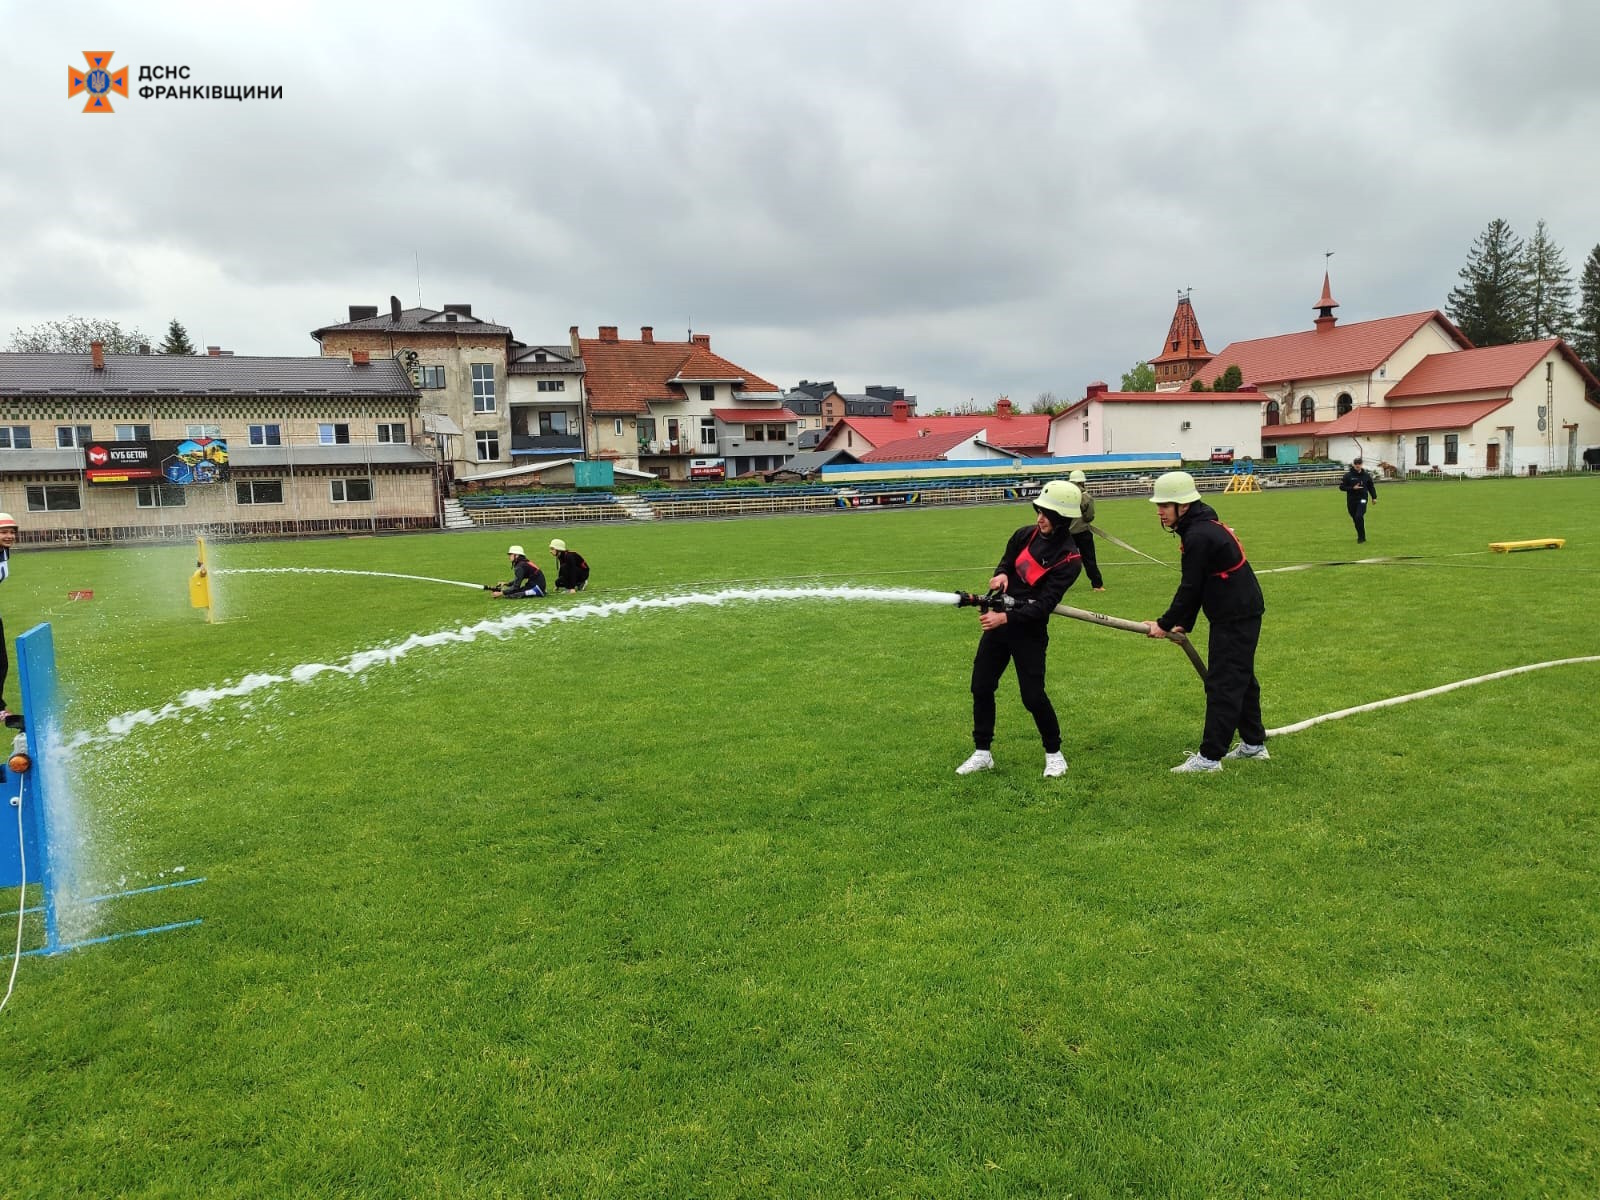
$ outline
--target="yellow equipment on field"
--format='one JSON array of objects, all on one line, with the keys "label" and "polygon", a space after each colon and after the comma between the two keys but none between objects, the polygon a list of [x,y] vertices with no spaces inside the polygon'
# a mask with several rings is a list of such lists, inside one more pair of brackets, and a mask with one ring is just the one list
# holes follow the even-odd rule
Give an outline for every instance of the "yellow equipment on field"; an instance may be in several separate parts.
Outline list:
[{"label": "yellow equipment on field", "polygon": [[1559,549],[1565,546],[1565,538],[1541,538],[1525,540],[1492,542],[1488,546],[1494,552],[1509,552],[1539,549]]},{"label": "yellow equipment on field", "polygon": [[1249,493],[1262,491],[1260,483],[1256,476],[1252,474],[1237,474],[1231,476],[1227,484],[1223,490],[1224,494],[1233,493]]}]

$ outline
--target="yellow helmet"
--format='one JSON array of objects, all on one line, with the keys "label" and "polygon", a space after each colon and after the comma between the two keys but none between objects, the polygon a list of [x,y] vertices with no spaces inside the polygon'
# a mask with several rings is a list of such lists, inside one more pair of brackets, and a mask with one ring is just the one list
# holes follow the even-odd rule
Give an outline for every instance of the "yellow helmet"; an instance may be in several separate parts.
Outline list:
[{"label": "yellow helmet", "polygon": [[1053,480],[1046,483],[1034,503],[1034,508],[1044,510],[1056,515],[1074,518],[1081,518],[1081,494],[1078,488],[1068,481]]},{"label": "yellow helmet", "polygon": [[565,541],[559,538],[555,538],[550,542],[549,547],[552,551],[566,551],[567,547]]},{"label": "yellow helmet", "polygon": [[1080,469],[1075,469],[1070,474],[1069,481],[1077,485],[1084,485],[1087,481],[1085,473]]},{"label": "yellow helmet", "polygon": [[1198,502],[1201,498],[1192,475],[1183,471],[1166,472],[1156,480],[1150,502],[1158,504],[1180,504]]}]

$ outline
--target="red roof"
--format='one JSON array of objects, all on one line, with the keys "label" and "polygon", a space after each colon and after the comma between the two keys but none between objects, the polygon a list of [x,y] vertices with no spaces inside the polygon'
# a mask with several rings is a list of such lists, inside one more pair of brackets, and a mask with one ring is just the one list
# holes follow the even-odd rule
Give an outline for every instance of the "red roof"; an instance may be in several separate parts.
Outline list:
[{"label": "red roof", "polygon": [[1185,296],[1179,298],[1161,354],[1149,360],[1149,364],[1208,359],[1211,352],[1207,349],[1189,298]]},{"label": "red roof", "polygon": [[1046,414],[1015,414],[1009,417],[1001,417],[995,414],[973,414],[956,416],[911,416],[904,422],[891,417],[848,417],[836,422],[819,444],[817,450],[833,449],[843,444],[847,427],[870,447],[876,448],[910,437],[920,436],[925,429],[930,435],[959,431],[966,436],[985,431],[985,440],[1002,449],[1020,452],[1026,450],[1043,450],[1048,444],[1050,415]]},{"label": "red roof", "polygon": [[936,459],[976,435],[973,431],[947,430],[940,433],[931,433],[926,436],[914,435],[876,447],[870,452],[859,457],[861,462],[915,461]]},{"label": "red roof", "polygon": [[579,338],[579,351],[586,367],[585,386],[592,411],[608,414],[647,414],[649,402],[682,401],[688,398],[682,384],[673,381],[680,378],[696,379],[742,380],[741,391],[778,393],[779,387],[713,353],[702,343]]},{"label": "red roof", "polygon": [[1104,392],[1081,400],[1056,415],[1055,420],[1075,414],[1088,405],[1095,402],[1118,403],[1168,404],[1189,403],[1246,403],[1265,404],[1272,398],[1258,391],[1222,392],[1191,392],[1186,387],[1175,391],[1153,392]]},{"label": "red roof", "polygon": [[800,419],[798,414],[784,407],[760,407],[752,406],[735,408],[714,408],[710,410],[712,416],[725,422],[768,421],[792,422]]},{"label": "red roof", "polygon": [[1332,421],[1269,426],[1262,429],[1262,441],[1281,441],[1294,438],[1342,436],[1468,428],[1511,402],[1509,396],[1495,399],[1414,405],[1374,406],[1358,407]]},{"label": "red roof", "polygon": [[1467,351],[1472,343],[1438,310],[1340,325],[1229,344],[1195,375],[1210,384],[1229,366],[1238,365],[1246,383],[1257,385],[1290,381],[1301,382],[1332,376],[1367,374],[1373,371],[1430,321],[1437,321],[1444,333]]},{"label": "red roof", "polygon": [[1493,390],[1507,392],[1529,374],[1550,351],[1560,344],[1559,339],[1537,341],[1428,355],[1387,393],[1389,399]]}]

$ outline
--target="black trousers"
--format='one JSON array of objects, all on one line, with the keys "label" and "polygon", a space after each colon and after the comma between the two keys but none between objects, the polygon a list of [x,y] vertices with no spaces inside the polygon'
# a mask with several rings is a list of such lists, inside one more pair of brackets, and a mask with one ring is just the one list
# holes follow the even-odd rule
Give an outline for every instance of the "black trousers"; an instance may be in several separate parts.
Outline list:
[{"label": "black trousers", "polygon": [[1085,530],[1072,535],[1081,557],[1083,569],[1093,588],[1100,588],[1104,583],[1097,563],[1094,537],[1091,531]]},{"label": "black trousers", "polygon": [[1243,620],[1210,625],[1209,634],[1205,725],[1199,753],[1210,759],[1220,759],[1230,746],[1234,732],[1238,732],[1242,742],[1257,745],[1265,744],[1266,736],[1260,706],[1260,688],[1254,673],[1254,661],[1261,628],[1260,616]]},{"label": "black trousers", "polygon": [[1014,663],[1022,701],[1033,717],[1046,753],[1060,752],[1062,739],[1057,716],[1045,689],[1046,657],[1049,638],[1046,626],[1042,623],[1035,626],[1013,626],[1009,624],[982,633],[974,659],[971,681],[974,720],[973,737],[976,749],[987,750],[992,746],[996,720],[996,690],[1008,664]]},{"label": "black trousers", "polygon": [[1348,511],[1358,537],[1358,541],[1365,541],[1364,520],[1367,502],[1364,498],[1359,500],[1352,496],[1347,500]]}]

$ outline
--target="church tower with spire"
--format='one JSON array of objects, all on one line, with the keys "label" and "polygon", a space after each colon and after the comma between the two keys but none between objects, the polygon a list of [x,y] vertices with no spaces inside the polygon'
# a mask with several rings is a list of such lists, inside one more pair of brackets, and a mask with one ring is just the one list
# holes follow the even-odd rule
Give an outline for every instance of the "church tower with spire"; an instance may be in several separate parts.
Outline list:
[{"label": "church tower with spire", "polygon": [[1207,349],[1187,291],[1179,295],[1166,340],[1159,355],[1148,360],[1154,371],[1157,391],[1173,391],[1184,387],[1193,376],[1213,358],[1212,353]]},{"label": "church tower with spire", "polygon": [[1335,326],[1337,319],[1333,314],[1333,309],[1340,307],[1331,295],[1330,282],[1328,273],[1325,269],[1324,280],[1321,295],[1314,306],[1318,311],[1318,315],[1314,321],[1314,328],[1319,331],[1330,330]]}]

